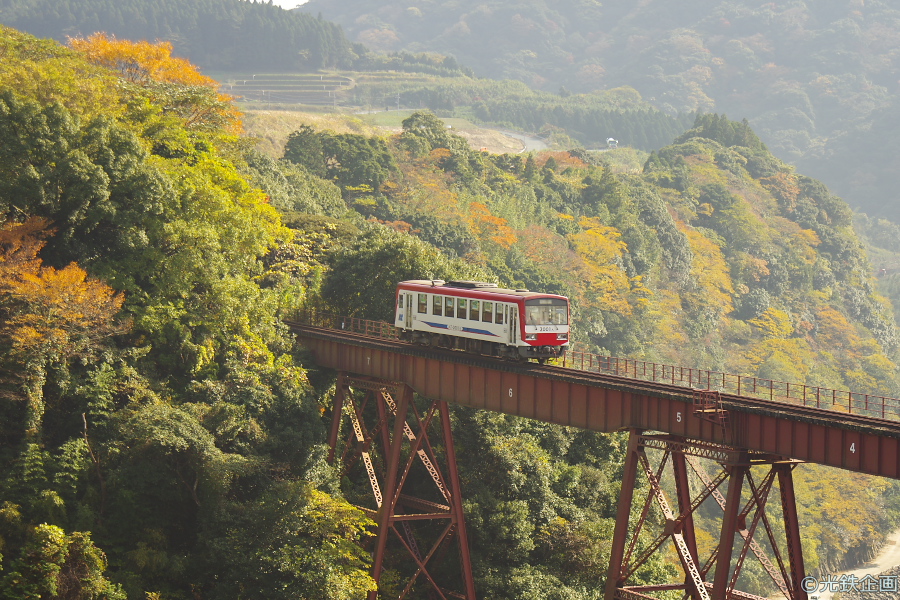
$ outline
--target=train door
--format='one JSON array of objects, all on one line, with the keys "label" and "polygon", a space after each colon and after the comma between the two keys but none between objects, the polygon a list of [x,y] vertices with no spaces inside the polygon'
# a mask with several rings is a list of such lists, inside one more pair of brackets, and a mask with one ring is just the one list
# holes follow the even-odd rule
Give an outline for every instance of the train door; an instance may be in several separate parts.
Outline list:
[{"label": "train door", "polygon": [[412,327],[413,298],[413,293],[407,293],[406,296],[405,319],[404,327],[407,329],[411,329]]},{"label": "train door", "polygon": [[517,342],[518,324],[518,314],[517,307],[514,306],[510,307],[509,320],[509,343],[515,346]]}]

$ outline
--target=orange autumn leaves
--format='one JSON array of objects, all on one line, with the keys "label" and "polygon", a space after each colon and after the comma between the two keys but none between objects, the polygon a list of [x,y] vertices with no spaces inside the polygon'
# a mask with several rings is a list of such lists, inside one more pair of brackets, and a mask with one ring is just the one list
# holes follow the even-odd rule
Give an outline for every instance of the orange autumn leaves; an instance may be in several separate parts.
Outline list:
[{"label": "orange autumn leaves", "polygon": [[504,249],[509,249],[518,239],[514,231],[507,223],[506,219],[492,215],[486,204],[477,202],[469,204],[468,219],[469,225],[480,239],[487,239]]},{"label": "orange autumn leaves", "polygon": [[[172,56],[173,47],[171,43],[163,41],[152,43],[144,41],[136,42],[120,40],[101,32],[85,38],[69,38],[69,44],[93,63],[116,71],[121,78],[131,83],[145,87],[155,83],[175,85],[183,91],[171,90],[157,100],[168,110],[185,118],[187,127],[209,123],[220,125],[228,132],[234,134],[240,133],[242,126],[239,112],[231,102],[231,97],[218,93],[219,84],[211,78],[204,75],[188,60]],[[184,93],[192,89],[197,93]]]},{"label": "orange autumn leaves", "polygon": [[72,38],[68,41],[72,47],[85,55],[90,62],[118,71],[121,77],[133,83],[144,84],[154,81],[194,86],[203,86],[217,89],[218,85],[214,80],[201,74],[198,69],[187,60],[171,56],[173,49],[171,43],[162,41],[151,43],[145,41],[135,42],[108,37],[105,33],[96,33],[86,38]]},{"label": "orange autumn leaves", "polygon": [[[616,228],[602,224],[598,218],[581,217],[578,222],[581,231],[564,238],[541,227],[533,226],[526,229],[523,236],[523,248],[527,257],[538,265],[559,269],[571,275],[578,283],[574,288],[583,290],[582,304],[625,315],[630,315],[635,305],[641,306],[646,304],[649,292],[642,284],[639,277],[630,279],[622,266],[622,260],[627,247]],[[572,219],[569,215],[560,215],[561,218]]]},{"label": "orange autumn leaves", "polygon": [[46,221],[31,217],[25,223],[8,223],[0,227],[0,338],[13,354],[25,360],[52,360],[83,354],[94,348],[99,340],[120,330],[114,319],[124,300],[122,295],[100,281],[89,279],[85,271],[73,263],[61,269],[45,266],[37,256],[48,234]]}]

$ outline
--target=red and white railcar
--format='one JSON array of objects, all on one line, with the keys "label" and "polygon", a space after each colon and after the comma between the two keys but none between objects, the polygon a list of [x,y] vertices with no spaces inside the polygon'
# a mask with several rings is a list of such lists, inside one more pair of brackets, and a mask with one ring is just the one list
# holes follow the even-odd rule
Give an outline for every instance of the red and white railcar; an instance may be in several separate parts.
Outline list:
[{"label": "red and white railcar", "polygon": [[482,354],[520,359],[538,359],[541,363],[550,358],[563,356],[569,344],[569,303],[566,296],[500,288],[495,284],[470,281],[411,280],[399,283],[397,288],[395,324],[401,331],[401,338],[428,345],[461,349]]}]

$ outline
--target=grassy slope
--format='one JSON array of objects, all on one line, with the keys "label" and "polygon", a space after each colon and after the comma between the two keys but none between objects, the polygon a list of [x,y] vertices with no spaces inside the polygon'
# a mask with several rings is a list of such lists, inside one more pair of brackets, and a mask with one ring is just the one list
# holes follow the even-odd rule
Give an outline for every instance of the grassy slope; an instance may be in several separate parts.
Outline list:
[{"label": "grassy slope", "polygon": [[[277,157],[282,156],[284,144],[290,134],[304,124],[309,125],[318,130],[330,130],[340,133],[353,133],[367,135],[384,135],[399,132],[402,126],[402,121],[414,111],[407,110],[360,114],[318,111],[305,106],[305,110],[267,110],[245,109],[244,126],[247,134],[259,139],[259,149],[270,156]],[[443,119],[459,135],[467,139],[473,149],[485,148],[493,154],[522,152],[523,143],[498,131],[479,126],[465,119]]]}]

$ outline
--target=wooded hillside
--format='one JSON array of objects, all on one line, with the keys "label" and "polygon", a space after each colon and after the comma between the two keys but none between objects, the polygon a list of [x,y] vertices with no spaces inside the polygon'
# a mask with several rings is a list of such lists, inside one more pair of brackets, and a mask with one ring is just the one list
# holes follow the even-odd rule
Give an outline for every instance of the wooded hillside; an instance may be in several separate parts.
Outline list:
[{"label": "wooded hillside", "polygon": [[[681,2],[676,10],[666,2],[581,1],[567,4],[490,2],[408,3],[311,0],[298,11],[285,11],[269,4],[234,0],[192,0],[185,2],[86,0],[0,0],[0,22],[46,37],[88,36],[101,30],[124,39],[169,40],[177,53],[206,68],[236,72],[310,71],[323,68],[386,69],[449,76],[472,75],[515,79],[558,98],[521,97],[492,103],[476,90],[463,100],[446,88],[472,87],[471,82],[406,89],[386,85],[352,95],[358,105],[384,105],[384,98],[404,90],[404,105],[442,110],[462,105],[477,108],[477,117],[537,132],[554,127],[591,148],[611,136],[642,149],[670,127],[654,114],[642,114],[643,128],[616,114],[612,120],[589,97],[568,98],[573,94],[628,87],[637,91],[635,104],[659,109],[671,118],[700,111],[721,113],[748,121],[776,155],[822,181],[854,207],[875,216],[900,221],[893,164],[900,126],[895,118],[900,68],[894,49],[900,36],[900,12],[884,0],[786,3]],[[320,19],[321,14],[349,31],[350,43],[338,25]]]},{"label": "wooded hillside", "polygon": [[887,0],[767,3],[696,0],[674,4],[663,0],[636,3],[623,0],[552,3],[541,0],[519,2],[463,0],[451,3],[311,0],[300,9],[341,23],[350,38],[379,50],[425,50],[450,54],[481,76],[518,79],[541,91],[578,93],[629,85],[654,106],[670,114],[697,111],[724,113],[739,120],[745,117],[777,156],[800,165],[801,170],[824,181],[837,193],[870,214],[898,219],[892,151],[900,134],[894,115],[900,83],[900,65],[896,51],[900,37],[900,10]]},{"label": "wooded hillside", "polygon": [[[584,349],[897,396],[897,338],[888,302],[876,294],[846,205],[823,186],[772,157],[747,124],[705,114],[677,141],[652,153],[641,173],[622,173],[587,154],[490,155],[472,150],[431,113],[413,113],[396,136],[379,137],[297,128],[280,158],[260,154],[241,130],[240,114],[193,65],[171,57],[167,46],[90,37],[69,48],[0,27],[0,266],[0,596],[12,599],[359,599],[372,587],[368,541],[373,524],[354,503],[358,484],[326,464],[324,442],[335,375],[319,370],[289,336],[280,319],[310,305],[377,319],[391,315],[395,282],[413,277],[482,278],[571,296],[575,339]],[[453,414],[479,595],[499,599],[588,600],[601,593],[620,477],[623,438],[459,408]],[[900,516],[897,483],[800,466],[796,476],[808,570],[826,572],[865,556]],[[673,570],[663,556],[636,575],[640,581],[665,582]],[[762,571],[747,567],[741,588],[766,592]],[[389,561],[382,578],[389,593],[405,567]]]}]

